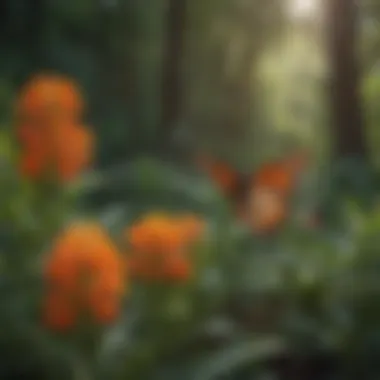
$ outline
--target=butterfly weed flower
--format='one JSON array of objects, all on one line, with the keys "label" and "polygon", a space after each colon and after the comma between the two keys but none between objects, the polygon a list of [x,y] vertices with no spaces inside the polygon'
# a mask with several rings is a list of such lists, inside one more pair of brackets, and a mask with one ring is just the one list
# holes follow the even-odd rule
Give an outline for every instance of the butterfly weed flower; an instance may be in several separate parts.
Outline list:
[{"label": "butterfly weed flower", "polygon": [[40,74],[33,77],[22,87],[18,98],[16,102],[16,116],[19,121],[28,123],[33,122],[41,123],[39,122],[50,121],[58,119],[79,120],[82,116],[84,108],[84,101],[80,90],[75,82],[69,78],[61,75],[51,74]]},{"label": "butterfly weed flower", "polygon": [[61,182],[68,182],[77,178],[90,164],[92,160],[94,151],[94,137],[86,127],[62,124],[58,124],[53,130],[41,133],[37,130],[24,136],[25,143],[20,154],[20,171],[24,177],[36,180],[52,175]]},{"label": "butterfly weed flower", "polygon": [[94,138],[89,129],[82,125],[62,124],[52,131],[51,140],[51,146],[53,150],[51,153],[51,163],[55,167],[58,178],[66,182],[74,179],[85,169],[89,166],[93,157],[94,149]]},{"label": "butterfly weed flower", "polygon": [[131,252],[130,262],[129,260],[131,274],[140,279],[146,281],[185,281],[189,279],[193,271],[191,260],[189,256],[191,244],[198,240],[203,232],[204,225],[201,220],[193,216],[173,216],[162,214],[150,214],[138,221],[124,232],[129,245]]},{"label": "butterfly weed flower", "polygon": [[86,314],[94,323],[105,324],[111,323],[120,314],[121,301],[125,288],[125,270],[117,250],[104,230],[98,224],[80,223],[71,226],[58,237],[47,259],[44,276],[46,287],[43,315],[45,324],[52,329],[65,330],[74,327],[81,318]]},{"label": "butterfly weed flower", "polygon": [[94,146],[94,138],[89,128],[82,125],[80,120],[83,109],[83,101],[79,91],[73,82],[63,77],[41,75],[31,80],[21,92],[16,107],[17,113],[15,129],[20,148],[20,171],[23,176],[33,180],[37,180],[51,176],[63,183],[76,179],[88,166],[93,158]]}]

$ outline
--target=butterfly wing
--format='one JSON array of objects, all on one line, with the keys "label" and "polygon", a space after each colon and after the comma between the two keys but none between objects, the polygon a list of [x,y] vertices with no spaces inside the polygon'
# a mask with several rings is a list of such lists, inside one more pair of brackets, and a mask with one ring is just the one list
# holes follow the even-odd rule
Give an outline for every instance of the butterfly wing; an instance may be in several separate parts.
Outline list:
[{"label": "butterfly wing", "polygon": [[307,156],[303,153],[299,153],[286,157],[284,160],[273,163],[267,163],[262,166],[252,178],[250,187],[246,218],[254,231],[259,233],[272,231],[279,227],[289,214],[289,200],[294,191],[299,175],[305,167],[307,160]]},{"label": "butterfly wing", "polygon": [[241,180],[240,174],[232,168],[227,164],[209,159],[211,158],[201,157],[198,161],[201,168],[205,171],[209,178],[210,178],[226,197],[230,198],[234,198],[240,186]]}]

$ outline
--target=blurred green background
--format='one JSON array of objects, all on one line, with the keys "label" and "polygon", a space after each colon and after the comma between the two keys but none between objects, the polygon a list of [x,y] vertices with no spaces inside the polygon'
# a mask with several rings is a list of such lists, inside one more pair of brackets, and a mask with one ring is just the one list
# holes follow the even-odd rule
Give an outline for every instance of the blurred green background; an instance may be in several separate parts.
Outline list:
[{"label": "blurred green background", "polygon": [[[379,246],[380,212],[378,206],[380,158],[379,109],[380,91],[380,0],[64,0],[3,0],[0,4],[0,163],[1,167],[0,202],[0,379],[104,380],[108,379],[155,380],[215,380],[276,379],[281,380],[380,379],[380,289]],[[94,217],[101,221],[117,241],[120,231],[141,214],[159,209],[199,212],[209,225],[208,240],[199,250],[203,260],[197,282],[184,289],[133,288],[118,324],[97,335],[96,344],[73,343],[45,332],[38,323],[36,304],[41,290],[39,258],[63,224],[77,217]],[[78,184],[63,193],[34,187],[18,178],[13,161],[16,153],[12,138],[13,104],[21,85],[32,75],[45,70],[66,74],[81,86],[89,107],[85,119],[97,135],[98,149],[95,165]],[[289,223],[275,236],[257,238],[240,227],[221,193],[193,162],[200,151],[230,163],[243,173],[251,173],[268,160],[278,158],[298,147],[308,148],[313,158],[297,195]],[[317,215],[319,224],[316,228],[306,222]]]}]

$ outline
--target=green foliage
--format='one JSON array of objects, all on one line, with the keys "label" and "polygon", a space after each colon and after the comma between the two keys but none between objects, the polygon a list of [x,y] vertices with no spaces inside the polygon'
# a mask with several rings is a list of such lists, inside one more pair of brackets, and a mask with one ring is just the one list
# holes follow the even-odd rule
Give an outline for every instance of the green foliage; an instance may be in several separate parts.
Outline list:
[{"label": "green foliage", "polygon": [[[17,352],[33,347],[37,363],[51,372],[49,379],[67,372],[64,378],[113,379],[177,379],[218,379],[223,375],[236,373],[250,365],[252,374],[265,375],[268,361],[286,353],[299,352],[306,354],[318,347],[328,352],[333,351],[347,358],[356,355],[346,370],[357,370],[366,365],[366,352],[377,344],[373,333],[379,328],[376,308],[377,286],[377,233],[380,220],[378,209],[368,213],[354,198],[347,202],[334,198],[344,212],[344,224],[331,225],[328,230],[310,228],[293,221],[277,236],[256,238],[238,226],[221,200],[210,208],[210,200],[217,200],[216,194],[209,196],[198,187],[206,181],[153,159],[143,159],[115,171],[94,174],[91,188],[122,186],[116,212],[110,205],[90,214],[104,221],[115,238],[138,214],[157,209],[172,210],[175,203],[160,199],[162,193],[171,200],[171,191],[182,193],[182,200],[175,209],[192,209],[183,202],[188,196],[209,218],[209,230],[205,240],[192,254],[197,277],[185,285],[153,285],[133,283],[130,297],[117,324],[103,331],[84,330],[71,335],[55,336],[46,331],[40,321],[38,304],[42,297],[40,258],[57,230],[75,215],[65,205],[65,212],[59,211],[56,190],[43,188],[33,189],[25,184],[16,188],[22,193],[10,192],[7,201],[3,198],[3,211],[17,196],[19,210],[9,222],[14,235],[2,237],[3,260],[2,273],[10,282],[3,291],[1,319],[6,327],[0,337],[2,344],[18,344]],[[11,183],[10,178],[16,171],[2,171],[4,185]],[[140,189],[134,193],[126,191],[132,183]],[[209,340],[218,342],[210,346],[201,343]],[[25,223],[29,214],[34,218],[31,224]],[[239,307],[230,306],[231,299]],[[17,356],[9,361],[23,359]]]}]

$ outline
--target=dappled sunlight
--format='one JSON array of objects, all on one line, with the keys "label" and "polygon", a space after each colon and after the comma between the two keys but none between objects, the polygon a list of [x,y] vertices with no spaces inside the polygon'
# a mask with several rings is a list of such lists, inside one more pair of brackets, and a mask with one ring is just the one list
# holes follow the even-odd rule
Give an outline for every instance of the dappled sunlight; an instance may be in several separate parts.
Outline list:
[{"label": "dappled sunlight", "polygon": [[320,0],[287,0],[289,4],[288,7],[288,11],[290,16],[295,19],[311,18],[315,18],[320,10]]},{"label": "dappled sunlight", "polygon": [[[323,107],[323,88],[319,84],[327,78],[325,50],[321,37],[318,33],[306,32],[301,28],[291,28],[284,34],[281,46],[269,49],[264,53],[257,69],[257,79],[260,84],[259,90],[254,94],[264,99],[262,111],[266,118],[268,124],[267,128],[273,131],[274,136],[279,133],[293,135],[305,144],[310,144],[317,139],[324,138],[324,130],[320,128],[319,121],[315,117]],[[257,148],[267,151],[269,147],[262,147],[259,141],[256,141]],[[275,144],[273,150],[279,150]],[[314,145],[313,149],[321,149]]]}]

